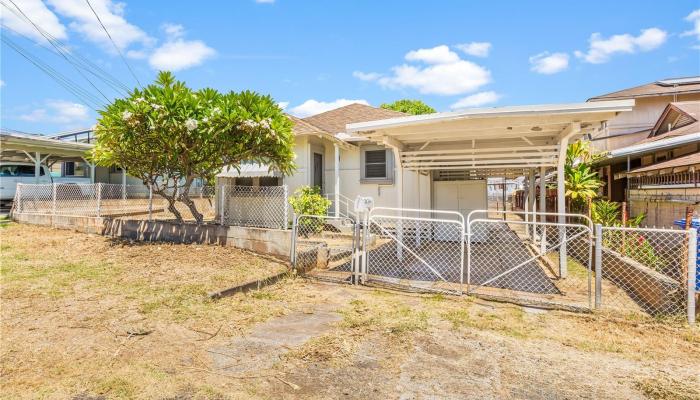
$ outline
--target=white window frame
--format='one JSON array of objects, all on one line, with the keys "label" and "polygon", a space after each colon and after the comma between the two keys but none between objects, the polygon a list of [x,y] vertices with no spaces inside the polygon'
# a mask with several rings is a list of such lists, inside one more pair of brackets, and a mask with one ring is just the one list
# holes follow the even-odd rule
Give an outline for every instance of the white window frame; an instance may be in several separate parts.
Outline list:
[{"label": "white window frame", "polygon": [[[371,184],[394,185],[394,165],[393,152],[389,149],[385,147],[376,145],[367,145],[360,148],[361,157],[360,168],[361,176],[360,183],[367,184]],[[376,151],[378,150],[384,150],[386,155],[386,168],[384,177],[374,178],[368,178],[366,175],[366,151]]]}]

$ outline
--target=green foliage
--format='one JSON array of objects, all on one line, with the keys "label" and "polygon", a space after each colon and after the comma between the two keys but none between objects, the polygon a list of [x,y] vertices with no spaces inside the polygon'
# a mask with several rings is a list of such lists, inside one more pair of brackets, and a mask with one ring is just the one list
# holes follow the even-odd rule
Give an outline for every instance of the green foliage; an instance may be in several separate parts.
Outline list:
[{"label": "green foliage", "polygon": [[[296,215],[326,215],[331,203],[331,201],[322,196],[319,187],[315,187],[303,186],[296,190],[291,198],[290,196],[289,202],[293,209]],[[319,233],[324,225],[320,219],[310,218],[303,218],[298,222],[301,226],[301,230],[304,234],[313,233]]]},{"label": "green foliage", "polygon": [[326,215],[327,212],[331,204],[331,201],[322,196],[318,187],[303,186],[296,190],[293,196],[288,201],[297,215]]},{"label": "green foliage", "polygon": [[591,212],[591,217],[594,223],[603,225],[604,226],[617,226],[620,222],[620,206],[618,203],[606,200],[599,200],[592,203]]},{"label": "green foliage", "polygon": [[397,111],[413,115],[428,114],[437,112],[437,111],[420,100],[405,99],[401,99],[396,101],[392,103],[384,103],[379,106],[382,108]]},{"label": "green foliage", "polygon": [[174,205],[175,201],[184,201],[198,222],[203,219],[188,196],[190,185],[198,178],[210,182],[226,165],[237,169],[245,161],[263,163],[282,173],[290,173],[294,167],[292,124],[272,98],[249,91],[221,93],[211,88],[192,90],[168,72],[161,72],[155,82],[142,90],[135,89],[125,99],[118,99],[101,111],[96,128],[96,143],[90,158],[99,165],[106,166],[116,165],[126,169],[129,174],[152,186],[155,192],[168,200],[169,208],[178,220],[183,220]]},{"label": "green foliage", "polygon": [[579,141],[570,145],[567,149],[565,168],[565,194],[571,201],[571,208],[579,208],[597,195],[597,190],[602,186],[602,182],[599,178],[597,172],[592,170],[591,163],[596,157],[591,153],[589,142]]}]

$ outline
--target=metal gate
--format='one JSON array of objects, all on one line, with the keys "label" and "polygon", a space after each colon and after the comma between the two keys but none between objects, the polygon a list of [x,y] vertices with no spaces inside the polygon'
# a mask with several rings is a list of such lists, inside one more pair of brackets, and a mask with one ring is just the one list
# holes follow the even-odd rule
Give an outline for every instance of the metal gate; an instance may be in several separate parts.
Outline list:
[{"label": "metal gate", "polygon": [[390,286],[406,290],[432,292],[443,292],[461,294],[464,277],[464,219],[460,213],[449,211],[426,210],[377,207],[370,211],[363,237],[363,268],[361,272],[362,283]]},{"label": "metal gate", "polygon": [[[593,276],[592,265],[593,236],[591,226],[571,223],[556,223],[510,219],[475,219],[469,221],[467,229],[467,279],[468,293],[488,298],[506,300],[526,304],[575,309],[591,309]],[[565,259],[560,260],[561,253]]]},{"label": "metal gate", "polygon": [[354,272],[359,271],[357,265],[359,258],[359,227],[353,218],[310,215],[295,216],[292,233],[291,260],[295,270],[300,274],[322,280],[351,283]]}]

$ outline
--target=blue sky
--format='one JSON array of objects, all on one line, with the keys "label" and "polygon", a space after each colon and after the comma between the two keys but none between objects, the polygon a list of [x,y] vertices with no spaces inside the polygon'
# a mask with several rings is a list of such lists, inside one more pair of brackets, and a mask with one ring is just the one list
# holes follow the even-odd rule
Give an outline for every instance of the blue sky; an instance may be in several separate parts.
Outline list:
[{"label": "blue sky", "polygon": [[[661,6],[658,1],[588,1],[584,2],[516,1],[465,2],[461,1],[329,1],[257,0],[184,2],[89,0],[116,44],[111,43],[85,0],[12,0],[32,21],[59,41],[74,54],[87,58],[129,88],[137,83],[114,48],[118,47],[142,84],[153,80],[158,69],[175,69],[176,76],[196,88],[209,86],[222,91],[249,89],[272,95],[289,112],[303,116],[357,100],[374,105],[402,98],[419,98],[441,111],[459,108],[584,101],[589,97],[664,78],[700,75],[700,1],[672,1]],[[10,0],[1,0],[2,36],[79,85],[91,95],[78,98],[2,42],[0,79],[2,127],[45,134],[94,125],[96,103],[107,101],[66,60],[44,48],[52,46],[18,12]],[[120,93],[94,77],[92,81],[110,101]]]}]

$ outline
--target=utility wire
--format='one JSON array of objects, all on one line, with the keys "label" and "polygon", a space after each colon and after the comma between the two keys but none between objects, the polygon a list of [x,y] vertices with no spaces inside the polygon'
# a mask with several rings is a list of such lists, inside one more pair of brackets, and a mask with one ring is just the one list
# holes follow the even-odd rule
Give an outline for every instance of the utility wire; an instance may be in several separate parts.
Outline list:
[{"label": "utility wire", "polygon": [[51,67],[21,47],[6,35],[0,35],[1,40],[20,55],[41,70],[71,93],[83,103],[96,110],[103,106],[101,103],[100,99]]},{"label": "utility wire", "polygon": [[[115,77],[77,52],[71,50],[68,54],[78,62],[85,71],[100,79],[116,91],[121,95],[128,95],[129,88]],[[2,29],[13,32],[15,34],[58,56],[61,55],[56,50],[45,45],[11,28],[4,24],[0,24]]]},{"label": "utility wire", "polygon": [[138,78],[135,73],[126,59],[123,55],[120,49],[116,44],[111,35],[105,26],[97,13],[91,4],[89,0],[85,0],[87,4],[92,11],[95,16],[116,50],[121,58],[136,81],[139,87],[143,88]]},{"label": "utility wire", "polygon": [[[24,17],[27,21],[31,23],[40,34],[47,39],[50,43],[61,55],[65,60],[69,62],[84,79],[106,100],[107,104],[111,102],[109,98],[84,74],[80,68],[65,55],[62,47],[60,47],[46,35],[43,32],[17,5],[13,0],[9,0],[14,6]],[[9,8],[4,3],[5,7]]]}]

